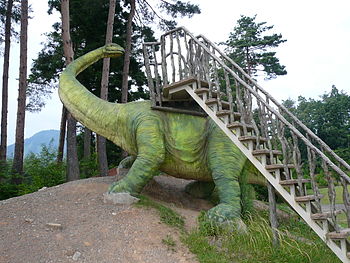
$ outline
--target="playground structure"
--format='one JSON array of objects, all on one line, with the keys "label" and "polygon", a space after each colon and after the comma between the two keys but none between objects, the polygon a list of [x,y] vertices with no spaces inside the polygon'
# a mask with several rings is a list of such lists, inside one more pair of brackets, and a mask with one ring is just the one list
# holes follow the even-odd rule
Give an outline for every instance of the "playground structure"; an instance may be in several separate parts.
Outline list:
[{"label": "playground structure", "polygon": [[[233,61],[216,47],[213,43],[201,35],[196,37],[185,28],[179,27],[162,35],[159,42],[144,43],[144,58],[153,109],[202,116],[209,116],[253,164],[274,188],[332,250],[342,262],[350,262],[350,244],[348,238],[350,234],[350,197],[348,191],[350,166],[338,156],[319,138],[291,113],[260,86]],[[316,171],[322,170],[328,184],[327,195],[322,196],[316,179]],[[337,198],[335,187],[342,187],[342,196]],[[320,202],[325,198],[329,198],[329,206]],[[341,203],[335,203],[341,198]]]}]

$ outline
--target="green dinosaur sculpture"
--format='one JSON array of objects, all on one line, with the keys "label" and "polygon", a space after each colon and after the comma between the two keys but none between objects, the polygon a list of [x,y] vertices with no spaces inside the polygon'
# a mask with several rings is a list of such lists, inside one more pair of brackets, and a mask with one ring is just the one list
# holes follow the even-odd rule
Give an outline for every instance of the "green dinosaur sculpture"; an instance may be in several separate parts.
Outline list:
[{"label": "green dinosaur sculpture", "polygon": [[208,217],[214,221],[221,222],[239,219],[241,210],[239,177],[245,170],[247,159],[211,119],[207,118],[176,113],[165,112],[152,110],[150,101],[144,101],[121,104],[107,102],[95,96],[76,80],[76,75],[98,60],[105,57],[116,57],[122,55],[124,49],[114,43],[90,52],[72,62],[63,72],[60,77],[60,83],[59,94],[62,101],[65,106],[77,120],[90,129],[112,141],[133,156],[137,156],[128,173],[123,179],[112,184],[109,189],[109,193],[127,192],[131,194],[136,194],[140,192],[150,179],[161,171],[178,178],[193,179],[203,183],[193,184],[188,187],[188,191],[199,189],[213,190],[213,181],[219,196],[220,203],[207,212]]}]

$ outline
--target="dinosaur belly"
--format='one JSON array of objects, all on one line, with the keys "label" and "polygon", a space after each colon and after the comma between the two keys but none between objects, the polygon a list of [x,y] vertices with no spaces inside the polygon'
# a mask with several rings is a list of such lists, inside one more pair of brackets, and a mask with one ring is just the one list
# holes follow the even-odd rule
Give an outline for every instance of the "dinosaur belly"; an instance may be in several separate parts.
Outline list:
[{"label": "dinosaur belly", "polygon": [[167,121],[164,126],[164,132],[166,156],[164,162],[161,167],[161,171],[178,178],[199,180],[204,181],[211,181],[211,174],[207,162],[207,122],[206,118],[181,114],[169,114],[167,117]]}]

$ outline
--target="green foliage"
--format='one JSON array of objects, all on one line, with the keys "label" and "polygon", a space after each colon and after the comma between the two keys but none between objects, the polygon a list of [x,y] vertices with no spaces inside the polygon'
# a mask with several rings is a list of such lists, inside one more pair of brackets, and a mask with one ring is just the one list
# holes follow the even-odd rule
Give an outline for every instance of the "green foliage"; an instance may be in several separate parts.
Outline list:
[{"label": "green foliage", "polygon": [[[34,192],[43,187],[51,187],[65,182],[65,165],[56,163],[56,159],[57,153],[51,148],[53,147],[43,145],[40,153],[36,155],[32,153],[25,158],[24,163],[24,175],[11,174],[11,161],[8,161],[6,165],[6,169],[2,170],[0,181],[0,200],[29,193]],[[16,184],[16,179],[20,179],[21,184]]]},{"label": "green foliage", "polygon": [[282,39],[282,34],[277,34],[267,35],[266,33],[271,30],[274,26],[266,26],[266,22],[262,22],[258,23],[255,21],[256,15],[252,17],[243,16],[237,21],[237,25],[231,33],[227,41],[221,44],[226,45],[226,53],[250,75],[255,76],[262,72],[264,73],[267,79],[275,78],[279,75],[283,75],[287,74],[285,67],[279,63],[279,60],[276,56],[276,52],[271,51],[272,48],[276,48],[282,43],[286,41]]},{"label": "green foliage", "polygon": [[[212,234],[210,223],[200,222],[199,228],[191,231],[190,233],[183,235],[182,240],[189,247],[190,251],[196,254],[199,262],[203,263],[226,262],[249,263],[253,262],[290,263],[320,262],[329,263],[341,262],[336,257],[305,223],[291,219],[290,221],[286,220],[282,222],[279,231],[280,246],[273,248],[272,241],[272,233],[268,221],[268,213],[255,213],[244,222],[247,224],[248,229],[247,233],[239,233],[223,231]],[[199,220],[205,220],[204,216]]]},{"label": "green foliage", "polygon": [[[18,39],[19,35],[17,31],[17,27],[13,25],[19,24],[20,20],[20,16],[21,12],[20,7],[20,1],[16,0],[13,1],[12,14],[11,37],[16,40]],[[7,5],[8,1],[6,0],[0,0],[0,45],[1,49],[5,39],[5,29],[6,17]],[[2,51],[0,48],[0,52],[2,53]]]},{"label": "green foliage", "polygon": [[349,150],[350,146],[350,95],[349,95],[343,91],[339,91],[333,84],[331,92],[323,94],[318,100],[312,99],[311,98],[307,99],[301,96],[298,97],[297,103],[290,99],[283,102],[283,105],[287,108],[310,129],[328,145],[331,149],[336,150],[337,153],[346,160],[350,160]]},{"label": "green foliage", "polygon": [[56,162],[57,152],[44,145],[43,144],[41,152],[37,155],[31,154],[25,158],[24,163],[25,176],[24,181],[18,194],[24,194],[36,191],[43,187],[49,187],[57,185],[65,182],[65,166]]},{"label": "green foliage", "polygon": [[[195,14],[200,14],[200,9],[198,5],[192,4],[189,2],[185,2],[178,0],[173,0],[167,1],[161,0],[157,6],[151,6],[147,0],[141,0],[137,2],[136,8],[139,15],[137,19],[139,23],[146,25],[156,24],[160,29],[164,31],[174,29],[177,25],[177,21],[175,20],[179,17],[191,17]],[[166,17],[163,16],[165,13]]]},{"label": "green foliage", "polygon": [[145,196],[141,195],[137,197],[141,200],[135,205],[140,206],[149,207],[157,210],[159,214],[161,222],[162,222],[168,225],[179,229],[182,230],[184,229],[184,221],[183,217],[173,210],[152,200]]},{"label": "green foliage", "polygon": [[[28,94],[29,102],[26,109],[33,111],[39,111],[45,104],[53,90],[58,85],[52,85],[58,81],[59,73],[64,69],[64,60],[62,42],[60,32],[60,23],[53,24],[53,31],[47,34],[47,38],[42,50],[34,61],[29,78],[29,85]],[[70,17],[71,35],[75,57],[78,57],[105,44],[105,39],[106,25],[108,14],[108,0],[97,1],[91,0],[70,0]],[[148,99],[149,95],[145,89],[146,81],[145,75],[141,69],[142,43],[144,40],[151,41],[155,41],[152,30],[147,27],[139,27],[135,24],[132,42],[132,54],[130,64],[130,74],[129,87],[134,86],[129,91],[129,100]],[[122,58],[111,60],[108,100],[113,102],[120,101],[121,95],[121,91],[122,71],[123,67]],[[100,91],[102,71],[102,60],[90,67],[80,74],[78,78],[81,83],[97,96],[100,96]],[[117,1],[114,23],[113,34],[113,42],[125,46],[125,40],[127,15],[121,1]],[[55,10],[60,11],[60,1],[52,0],[49,3],[49,12]]]}]

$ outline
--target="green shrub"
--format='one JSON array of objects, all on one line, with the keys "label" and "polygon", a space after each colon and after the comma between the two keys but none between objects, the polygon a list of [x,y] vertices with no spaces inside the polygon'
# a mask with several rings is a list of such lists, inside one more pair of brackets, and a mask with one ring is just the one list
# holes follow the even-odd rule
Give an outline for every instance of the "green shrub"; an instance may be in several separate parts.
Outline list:
[{"label": "green shrub", "polygon": [[20,186],[19,193],[20,195],[30,193],[38,190],[43,187],[49,187],[57,185],[65,182],[65,165],[56,161],[57,152],[50,147],[43,145],[40,153],[36,155],[32,153],[27,156],[24,161],[24,169],[25,173],[23,177],[23,182]]}]

